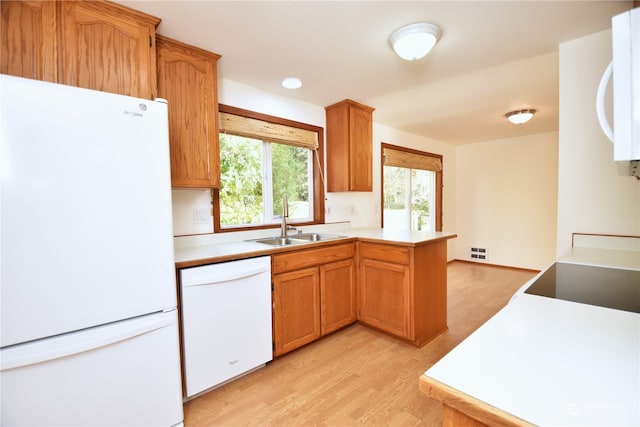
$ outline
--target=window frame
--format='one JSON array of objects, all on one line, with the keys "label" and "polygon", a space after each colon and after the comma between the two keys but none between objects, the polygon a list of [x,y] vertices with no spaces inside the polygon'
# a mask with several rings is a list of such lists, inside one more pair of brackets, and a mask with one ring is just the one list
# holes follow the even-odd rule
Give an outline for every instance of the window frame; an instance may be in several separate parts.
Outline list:
[{"label": "window frame", "polygon": [[[252,111],[219,103],[218,109],[218,113],[227,113],[272,123],[293,127],[318,133],[318,146],[316,152],[311,155],[316,158],[313,162],[313,220],[304,222],[291,221],[290,224],[297,226],[320,224],[324,224],[325,220],[325,199],[324,184],[321,171],[324,169],[324,128],[304,123]],[[280,224],[265,224],[236,227],[228,227],[222,228],[220,222],[220,210],[219,189],[213,189],[212,194],[212,202],[214,222],[214,233],[219,233],[245,231],[264,229],[279,228]],[[216,137],[219,137],[219,131],[216,131]]]},{"label": "window frame", "polygon": [[443,156],[438,154],[418,150],[390,144],[382,142],[380,152],[381,165],[380,174],[380,181],[381,185],[380,196],[381,227],[384,228],[384,169],[385,165],[384,158],[384,152],[385,148],[422,156],[431,157],[440,161],[442,165],[442,170],[438,171],[434,171],[436,175],[436,180],[435,184],[436,192],[435,198],[436,202],[435,223],[435,231],[442,231],[442,213],[443,209],[442,205],[443,195],[443,171],[444,169]]}]

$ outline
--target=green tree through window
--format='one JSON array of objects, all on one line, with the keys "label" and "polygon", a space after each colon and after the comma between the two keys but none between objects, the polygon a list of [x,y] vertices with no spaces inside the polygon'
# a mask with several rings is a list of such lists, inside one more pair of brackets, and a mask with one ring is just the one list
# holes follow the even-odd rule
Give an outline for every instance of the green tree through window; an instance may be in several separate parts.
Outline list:
[{"label": "green tree through window", "polygon": [[383,226],[388,229],[441,231],[442,227],[442,156],[403,147],[382,143],[382,160]]},{"label": "green tree through window", "polygon": [[220,212],[221,224],[225,225],[236,224],[259,224],[263,222],[263,195],[262,182],[263,174],[262,170],[263,158],[262,141],[225,134],[220,134],[220,163],[221,169]]},{"label": "green tree through window", "polygon": [[308,149],[285,144],[271,143],[256,139],[220,133],[221,187],[219,194],[220,216],[220,227],[234,227],[277,223],[281,220],[283,195],[287,196],[289,203],[289,222],[313,220],[313,198],[310,197],[313,191],[313,152]]}]

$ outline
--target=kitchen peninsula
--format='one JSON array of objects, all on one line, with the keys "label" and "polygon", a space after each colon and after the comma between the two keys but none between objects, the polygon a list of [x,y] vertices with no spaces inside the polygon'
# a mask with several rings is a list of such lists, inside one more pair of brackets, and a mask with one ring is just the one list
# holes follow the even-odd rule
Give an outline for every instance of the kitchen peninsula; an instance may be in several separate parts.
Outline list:
[{"label": "kitchen peninsula", "polygon": [[443,426],[463,425],[473,427],[489,425],[513,426],[548,425],[640,425],[640,251],[617,250],[596,248],[573,248],[570,252],[526,284],[510,303],[420,377],[420,390],[443,402]]},{"label": "kitchen peninsula", "polygon": [[[447,329],[446,316],[446,293],[447,240],[458,236],[454,232],[396,231],[373,228],[354,229],[342,227],[337,229],[328,227],[337,237],[333,239],[306,244],[275,247],[252,241],[228,239],[224,242],[215,242],[199,236],[193,238],[176,240],[175,262],[178,269],[272,254],[272,273],[284,272],[281,259],[294,263],[304,260],[299,269],[336,261],[329,256],[326,260],[314,259],[320,254],[332,253],[319,248],[342,247],[346,244],[353,245],[353,260],[356,271],[353,302],[357,320],[366,325],[397,337],[417,346],[422,346]],[[274,230],[263,231],[263,237],[274,235]],[[299,254],[299,256],[283,258],[284,254]]]}]

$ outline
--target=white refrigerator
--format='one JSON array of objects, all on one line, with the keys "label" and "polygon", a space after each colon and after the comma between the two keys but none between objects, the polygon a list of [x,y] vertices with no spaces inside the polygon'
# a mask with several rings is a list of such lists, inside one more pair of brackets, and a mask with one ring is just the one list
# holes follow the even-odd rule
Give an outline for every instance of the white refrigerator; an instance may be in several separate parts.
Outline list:
[{"label": "white refrigerator", "polygon": [[163,103],[10,76],[0,75],[0,165],[1,187],[0,218],[1,245],[0,284],[0,425],[129,426],[175,426],[183,423],[182,398],[172,226],[167,104]]}]

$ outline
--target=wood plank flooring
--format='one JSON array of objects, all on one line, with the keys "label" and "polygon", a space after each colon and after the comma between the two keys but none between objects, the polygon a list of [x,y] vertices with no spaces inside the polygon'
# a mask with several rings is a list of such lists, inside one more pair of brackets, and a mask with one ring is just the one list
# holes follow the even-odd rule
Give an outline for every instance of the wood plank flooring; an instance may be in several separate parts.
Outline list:
[{"label": "wood plank flooring", "polygon": [[353,325],[277,359],[265,367],[185,403],[185,426],[431,426],[440,426],[442,407],[439,402],[424,395],[418,390],[418,379],[421,374],[504,306],[515,291],[537,273],[532,271],[455,261],[448,265],[448,331],[421,348],[418,348],[358,324]]}]

